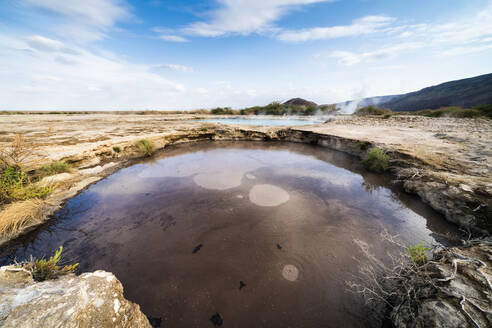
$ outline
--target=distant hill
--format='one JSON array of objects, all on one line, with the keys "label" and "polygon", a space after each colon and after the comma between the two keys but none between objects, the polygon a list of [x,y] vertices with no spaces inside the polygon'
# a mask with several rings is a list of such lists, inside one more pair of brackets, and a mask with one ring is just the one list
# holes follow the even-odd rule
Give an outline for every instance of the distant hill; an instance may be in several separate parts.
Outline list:
[{"label": "distant hill", "polygon": [[300,98],[293,98],[283,103],[285,105],[304,106],[308,108],[311,107],[315,107],[319,106],[315,103],[311,101],[308,101],[304,99]]},{"label": "distant hill", "polygon": [[377,105],[380,107],[388,108],[394,111],[414,111],[426,109],[435,109],[443,107],[454,106],[462,107],[466,108],[482,104],[492,104],[492,74],[481,75],[481,76],[448,82],[434,86],[428,87],[418,91],[396,96],[386,101],[382,101]]},{"label": "distant hill", "polygon": [[[483,104],[492,104],[492,73],[471,78],[452,81],[434,86],[428,87],[418,91],[405,94],[373,97],[363,99],[355,104],[357,108],[373,105],[390,109],[394,111],[416,111],[426,109],[437,109],[442,107],[455,106],[467,108]],[[354,101],[347,101],[336,105],[341,107],[348,106]]]}]

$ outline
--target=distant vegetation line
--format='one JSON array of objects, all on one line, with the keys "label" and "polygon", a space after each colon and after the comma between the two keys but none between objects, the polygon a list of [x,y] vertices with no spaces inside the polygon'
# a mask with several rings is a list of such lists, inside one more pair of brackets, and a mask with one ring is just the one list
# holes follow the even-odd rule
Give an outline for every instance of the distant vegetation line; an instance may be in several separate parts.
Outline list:
[{"label": "distant vegetation line", "polygon": [[389,109],[375,106],[369,106],[357,109],[353,115],[362,116],[372,115],[381,116],[388,118],[394,115],[416,115],[430,117],[443,117],[466,118],[471,118],[484,117],[492,119],[492,104],[485,104],[483,105],[478,105],[471,108],[453,107],[445,107],[437,109],[428,109],[416,111],[405,111],[394,112]]},{"label": "distant vegetation line", "polygon": [[[62,115],[79,115],[102,114],[119,114],[128,115],[132,114],[143,115],[167,115],[178,114],[201,115],[272,115],[281,116],[296,115],[300,116],[337,114],[340,109],[333,105],[309,106],[285,104],[274,102],[264,106],[256,106],[244,109],[237,110],[229,107],[219,107],[209,110],[204,109],[188,111],[111,111],[89,112],[68,111],[58,112],[52,111],[48,112],[22,111],[0,111],[0,115],[39,114],[51,115],[55,114]],[[366,116],[370,115],[388,118],[394,115],[416,115],[430,117],[444,117],[467,118],[485,117],[492,120],[492,104],[483,104],[469,108],[455,107],[457,106],[434,109],[427,109],[416,111],[393,111],[389,109],[376,106],[368,106],[357,109],[353,114],[357,116]]]}]

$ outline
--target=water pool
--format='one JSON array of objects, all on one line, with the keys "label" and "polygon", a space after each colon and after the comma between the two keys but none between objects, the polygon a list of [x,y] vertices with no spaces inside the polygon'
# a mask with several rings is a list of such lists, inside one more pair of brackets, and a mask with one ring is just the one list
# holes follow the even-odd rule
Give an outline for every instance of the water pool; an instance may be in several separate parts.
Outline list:
[{"label": "water pool", "polygon": [[202,122],[216,123],[227,124],[248,125],[271,126],[285,126],[306,125],[310,125],[324,123],[320,120],[315,120],[289,119],[284,119],[254,118],[250,119],[242,118],[218,118],[216,119],[208,119],[196,120]]},{"label": "water pool", "polygon": [[437,236],[456,233],[455,228],[416,197],[406,194],[390,183],[388,177],[366,172],[357,160],[345,154],[315,146],[298,144],[253,142],[205,142],[174,146],[150,159],[124,169],[93,185],[66,203],[51,221],[12,243],[0,251],[1,265],[33,256],[49,256],[58,246],[63,245],[65,259],[80,263],[82,272],[100,269],[114,272],[123,284],[126,297],[139,304],[146,315],[163,318],[163,327],[214,327],[210,319],[218,312],[226,327],[360,327],[377,326],[377,322],[368,321],[370,315],[359,296],[349,292],[344,282],[358,273],[359,267],[364,261],[360,247],[365,245],[381,261],[387,261],[388,246],[380,237],[383,230],[399,235],[403,242],[410,244],[446,242]]}]

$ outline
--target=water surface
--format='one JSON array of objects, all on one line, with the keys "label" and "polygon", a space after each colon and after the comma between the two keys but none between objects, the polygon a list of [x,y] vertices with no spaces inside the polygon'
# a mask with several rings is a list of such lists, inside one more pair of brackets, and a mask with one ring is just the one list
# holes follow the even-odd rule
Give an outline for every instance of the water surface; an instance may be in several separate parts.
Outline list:
[{"label": "water surface", "polygon": [[204,122],[227,124],[255,125],[264,126],[284,126],[307,125],[318,124],[323,123],[323,121],[317,120],[311,120],[288,118],[271,119],[267,118],[218,118],[216,119],[202,119],[197,121]]},{"label": "water surface", "polygon": [[441,235],[455,232],[455,228],[415,197],[406,194],[390,183],[388,177],[365,172],[358,162],[348,155],[310,145],[254,142],[215,142],[171,147],[154,158],[124,169],[97,183],[66,203],[53,220],[1,250],[2,264],[26,258],[32,254],[38,257],[49,255],[60,245],[64,246],[66,258],[80,262],[82,271],[101,269],[113,272],[123,283],[126,297],[139,304],[146,315],[162,318],[162,327],[214,327],[211,319],[217,312],[223,321],[223,327],[365,327],[378,325],[368,320],[370,314],[359,297],[347,291],[344,281],[357,274],[362,254],[358,245],[368,244],[371,252],[383,261],[387,260],[388,245],[380,239],[383,229],[400,236],[408,244],[445,242]]}]

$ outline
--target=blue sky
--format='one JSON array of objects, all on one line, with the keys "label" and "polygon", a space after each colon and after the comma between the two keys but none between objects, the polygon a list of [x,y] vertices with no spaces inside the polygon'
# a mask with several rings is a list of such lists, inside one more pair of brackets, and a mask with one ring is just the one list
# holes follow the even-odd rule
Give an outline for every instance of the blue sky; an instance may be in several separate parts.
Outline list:
[{"label": "blue sky", "polygon": [[424,1],[364,0],[212,0],[208,1],[142,0],[138,1],[122,0],[0,0],[0,109],[51,110],[72,110],[191,109],[227,106],[238,108],[301,97],[323,104],[370,96],[407,92],[443,82],[492,72],[492,0],[428,0]]}]

